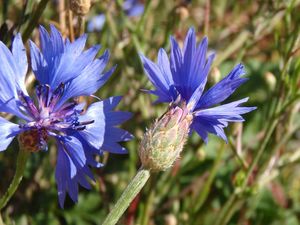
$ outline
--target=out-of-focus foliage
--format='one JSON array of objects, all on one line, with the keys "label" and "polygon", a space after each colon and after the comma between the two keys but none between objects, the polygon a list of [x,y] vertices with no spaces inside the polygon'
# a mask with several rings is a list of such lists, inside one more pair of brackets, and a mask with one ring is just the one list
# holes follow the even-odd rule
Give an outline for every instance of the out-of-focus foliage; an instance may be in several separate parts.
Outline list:
[{"label": "out-of-focus foliage", "polygon": [[[54,145],[48,151],[32,154],[25,173],[25,178],[8,206],[1,212],[3,220],[6,224],[29,224],[38,225],[77,224],[84,225],[101,223],[130,180],[135,174],[140,165],[137,152],[139,142],[145,129],[166,110],[166,105],[152,105],[154,98],[144,94],[140,89],[152,87],[144,74],[138,55],[139,51],[154,60],[160,47],[169,48],[169,35],[174,35],[178,40],[182,40],[190,26],[195,27],[199,39],[206,35],[209,39],[209,48],[218,54],[210,74],[209,87],[225,76],[236,63],[244,62],[249,80],[229,100],[234,100],[250,96],[249,105],[259,108],[246,116],[246,123],[231,125],[227,131],[230,142],[226,144],[211,135],[207,145],[196,135],[192,135],[181,157],[172,169],[162,173],[153,174],[145,187],[124,215],[119,224],[162,224],[173,225],[178,224],[199,225],[203,224],[278,225],[284,224],[293,225],[300,224],[300,33],[300,0],[275,1],[191,0],[176,0],[172,1],[154,0],[141,1],[144,5],[143,15],[131,17],[122,8],[123,0],[92,1],[93,2],[89,12],[86,16],[86,23],[99,14],[105,14],[105,21],[102,29],[89,33],[88,45],[100,44],[111,52],[110,65],[118,65],[116,72],[106,85],[96,95],[101,98],[114,95],[125,95],[119,108],[133,112],[135,117],[123,127],[135,134],[136,139],[126,144],[129,151],[128,155],[105,155],[102,160],[107,165],[101,169],[95,170],[96,180],[91,191],[80,189],[79,203],[74,205],[68,198],[64,210],[59,208],[54,177],[56,150]],[[69,17],[67,1],[60,0],[52,1],[45,0],[35,1],[10,0],[0,2],[0,38],[5,44],[10,45],[12,36],[18,31],[22,33],[25,40],[29,35],[31,39],[38,40],[37,24],[42,24],[47,27],[51,23],[56,25],[66,36],[71,36],[70,27],[74,28],[75,37],[79,32],[77,16]],[[14,173],[15,163],[18,146],[15,141],[8,150],[0,154],[0,195],[4,193]],[[29,72],[28,81],[33,75]],[[32,85],[28,82],[29,90]]]}]

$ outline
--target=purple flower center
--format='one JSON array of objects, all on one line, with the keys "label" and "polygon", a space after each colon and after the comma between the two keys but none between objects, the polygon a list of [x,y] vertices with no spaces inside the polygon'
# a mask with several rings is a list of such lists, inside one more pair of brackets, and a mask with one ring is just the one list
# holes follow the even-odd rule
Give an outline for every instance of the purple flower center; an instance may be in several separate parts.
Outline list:
[{"label": "purple flower center", "polygon": [[74,130],[84,130],[87,126],[95,121],[90,121],[78,122],[78,116],[84,111],[82,107],[80,107],[76,101],[68,102],[65,103],[60,106],[58,105],[59,101],[63,94],[65,85],[62,82],[55,90],[51,90],[50,85],[39,85],[36,89],[36,95],[34,100],[20,91],[19,94],[19,98],[21,101],[21,110],[31,119],[26,123],[19,125],[24,131],[20,134],[19,139],[24,148],[34,152],[40,150],[47,150],[47,144],[48,136],[58,137]]}]

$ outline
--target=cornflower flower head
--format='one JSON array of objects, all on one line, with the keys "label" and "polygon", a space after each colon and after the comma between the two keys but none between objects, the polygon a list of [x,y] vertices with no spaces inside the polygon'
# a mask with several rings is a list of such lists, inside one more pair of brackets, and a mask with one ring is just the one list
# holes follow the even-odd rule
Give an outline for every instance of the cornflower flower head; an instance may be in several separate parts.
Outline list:
[{"label": "cornflower flower head", "polygon": [[87,30],[90,32],[97,31],[101,31],[103,28],[105,24],[106,20],[105,14],[100,14],[95,16],[90,19],[87,25]]},{"label": "cornflower flower head", "polygon": [[140,3],[139,0],[125,0],[123,4],[123,9],[126,15],[131,17],[140,16],[144,11],[144,4]]},{"label": "cornflower flower head", "polygon": [[130,140],[132,135],[116,126],[130,118],[130,113],[126,112],[113,111],[122,97],[113,97],[93,103],[85,110],[85,105],[75,100],[80,96],[91,96],[104,84],[111,75],[115,68],[103,73],[109,58],[108,50],[100,58],[95,58],[101,46],[94,46],[84,51],[87,36],[83,35],[72,43],[67,38],[64,42],[61,34],[55,27],[51,25],[51,36],[44,27],[40,27],[40,33],[41,51],[32,41],[30,44],[32,69],[38,82],[34,95],[30,97],[25,87],[25,78],[28,67],[26,52],[20,34],[15,35],[11,51],[0,41],[0,111],[14,115],[19,118],[19,123],[11,123],[0,116],[0,127],[2,131],[0,135],[0,151],[6,150],[13,139],[18,136],[20,145],[25,151],[36,152],[49,149],[47,143],[49,139],[55,140],[57,147],[57,158],[55,175],[60,206],[63,207],[67,192],[75,203],[78,197],[78,184],[86,188],[91,188],[87,178],[94,179],[89,167],[99,167],[103,165],[94,159],[96,155],[102,155],[104,151],[125,154],[126,150],[118,142]]},{"label": "cornflower flower head", "polygon": [[[122,5],[125,15],[129,17],[137,17],[144,13],[144,4],[141,3],[137,0],[125,0]],[[102,30],[104,26],[106,21],[106,17],[105,14],[99,14],[97,15],[92,17],[89,21],[87,25],[87,29],[89,32],[100,31]]]},{"label": "cornflower flower head", "polygon": [[[181,49],[175,39],[171,36],[171,47],[170,60],[164,48],[159,50],[157,63],[153,62],[144,56],[140,56],[147,75],[152,84],[155,86],[155,90],[146,91],[159,97],[155,103],[165,102],[170,103],[169,109],[145,134],[139,152],[142,162],[144,166],[160,170],[170,167],[179,155],[188,136],[191,131],[196,131],[206,144],[208,140],[208,133],[212,133],[228,142],[223,128],[227,127],[229,122],[244,122],[242,115],[256,109],[256,107],[244,107],[240,104],[247,102],[248,98],[244,98],[240,100],[220,105],[225,100],[241,85],[248,79],[242,77],[245,73],[243,65],[239,64],[234,67],[230,73],[219,82],[206,91],[204,91],[209,71],[215,55],[214,53],[206,57],[208,44],[206,36],[197,46],[195,31],[191,28],[186,36],[183,49]],[[170,156],[171,153],[175,156],[167,162],[162,162],[166,155]]]}]

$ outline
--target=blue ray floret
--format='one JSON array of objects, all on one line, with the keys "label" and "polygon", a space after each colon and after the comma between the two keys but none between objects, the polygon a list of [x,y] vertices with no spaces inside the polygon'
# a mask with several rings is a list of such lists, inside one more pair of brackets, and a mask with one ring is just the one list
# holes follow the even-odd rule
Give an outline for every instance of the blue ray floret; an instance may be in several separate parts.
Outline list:
[{"label": "blue ray floret", "polygon": [[101,163],[95,160],[95,155],[102,155],[104,151],[121,154],[127,153],[125,149],[118,142],[129,141],[132,137],[131,133],[116,127],[130,118],[131,114],[127,112],[113,111],[122,97],[113,97],[93,103],[85,109],[85,105],[75,100],[80,96],[91,96],[106,82],[113,72],[114,68],[103,73],[110,56],[107,50],[101,57],[95,58],[101,46],[94,46],[84,51],[87,36],[83,35],[73,42],[63,39],[61,33],[52,25],[50,35],[44,27],[40,27],[40,34],[41,50],[32,42],[30,42],[32,69],[38,81],[34,97],[30,97],[25,87],[25,77],[28,67],[26,52],[19,33],[14,39],[11,51],[0,41],[0,111],[14,115],[19,118],[19,123],[15,124],[0,117],[1,140],[0,145],[0,151],[6,150],[11,141],[17,136],[21,145],[27,150],[34,152],[41,150],[47,150],[47,141],[51,138],[55,140],[57,145],[57,159],[55,176],[57,184],[60,207],[63,207],[67,192],[72,200],[76,202],[78,194],[78,184],[86,188],[91,188],[87,178],[94,179],[89,167],[100,167]]},{"label": "blue ray floret", "polygon": [[156,95],[158,98],[156,102],[164,102],[171,103],[171,107],[182,106],[186,107],[193,119],[190,128],[198,133],[202,139],[206,142],[208,141],[208,133],[214,134],[227,141],[226,136],[223,129],[228,126],[228,122],[240,122],[244,121],[242,115],[256,109],[256,107],[247,107],[239,106],[243,103],[247,102],[248,98],[221,105],[219,104],[224,101],[242,84],[248,79],[242,77],[245,73],[243,64],[237,64],[228,75],[208,90],[204,91],[209,71],[215,55],[214,52],[207,57],[208,40],[205,36],[199,44],[196,43],[196,35],[194,29],[190,28],[186,37],[183,48],[181,49],[175,39],[171,36],[171,48],[170,59],[164,49],[159,50],[157,63],[153,62],[144,56],[140,55],[147,76],[154,86],[156,90],[149,90],[148,93]]}]

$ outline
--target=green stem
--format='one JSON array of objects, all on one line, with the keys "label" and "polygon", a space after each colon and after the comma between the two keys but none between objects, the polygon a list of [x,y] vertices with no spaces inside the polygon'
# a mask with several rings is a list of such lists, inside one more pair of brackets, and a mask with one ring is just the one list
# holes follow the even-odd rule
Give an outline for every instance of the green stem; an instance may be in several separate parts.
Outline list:
[{"label": "green stem", "polygon": [[144,12],[141,17],[139,21],[139,22],[136,27],[136,30],[141,36],[143,31],[144,32],[142,28],[142,26],[143,28],[145,24],[144,24],[150,12],[151,6],[150,8],[151,2],[150,0],[149,0],[147,1],[146,1],[145,5]]},{"label": "green stem", "polygon": [[279,121],[279,119],[274,119],[274,120],[270,126],[267,132],[263,142],[253,160],[251,163],[249,168],[246,174],[246,177],[243,183],[242,188],[243,190],[247,187],[249,179],[254,169],[261,157],[266,147],[269,142],[269,140],[277,125]]},{"label": "green stem", "polygon": [[107,9],[106,15],[107,23],[110,29],[112,36],[116,39],[120,38],[119,37],[119,35],[116,23],[115,22],[113,17],[112,16],[110,11],[108,10]]},{"label": "green stem", "polygon": [[238,195],[246,189],[248,184],[249,179],[254,169],[262,155],[262,154],[266,147],[269,142],[269,140],[280,119],[276,119],[268,126],[267,131],[264,140],[259,149],[248,169],[245,180],[244,181],[239,192],[235,191],[231,196],[229,200],[225,203],[225,205],[221,210],[215,224],[219,225],[223,224],[223,221],[228,220],[229,221],[234,212],[234,207],[236,203],[239,199]]},{"label": "green stem", "polygon": [[24,43],[26,41],[27,41],[31,34],[37,24],[39,19],[44,11],[49,0],[41,0],[37,7],[36,11],[35,11],[30,20],[28,23],[28,24],[22,35]]},{"label": "green stem", "polygon": [[222,222],[228,219],[228,215],[231,211],[232,213],[231,207],[232,209],[235,203],[238,199],[238,197],[236,193],[237,192],[233,193],[222,208],[221,210],[218,214],[217,221],[216,219],[215,225],[220,225],[224,223]]},{"label": "green stem", "polygon": [[150,176],[150,171],[146,169],[142,168],[140,168],[140,169],[136,175],[133,179],[129,184],[118,200],[109,214],[104,221],[102,225],[115,225],[133,200],[144,186]]},{"label": "green stem", "polygon": [[248,168],[248,164],[247,163],[237,151],[236,147],[233,142],[232,138],[230,136],[229,141],[230,142],[228,142],[234,155],[238,160],[241,165],[246,172]]},{"label": "green stem", "polygon": [[4,208],[17,189],[23,177],[24,172],[26,165],[27,160],[29,155],[31,153],[20,148],[17,159],[16,171],[12,181],[6,192],[2,197],[0,200],[0,211]]},{"label": "green stem", "polygon": [[220,225],[226,225],[228,223],[232,216],[238,208],[241,208],[243,202],[238,199],[237,200],[233,202],[233,203],[229,209],[228,213],[223,217],[225,218],[221,221]]}]

